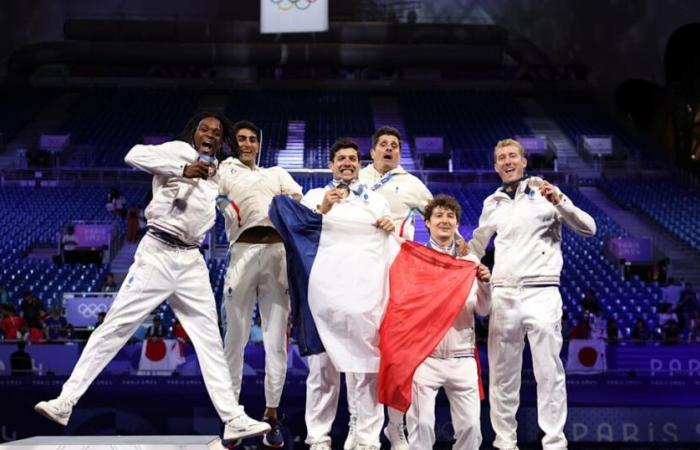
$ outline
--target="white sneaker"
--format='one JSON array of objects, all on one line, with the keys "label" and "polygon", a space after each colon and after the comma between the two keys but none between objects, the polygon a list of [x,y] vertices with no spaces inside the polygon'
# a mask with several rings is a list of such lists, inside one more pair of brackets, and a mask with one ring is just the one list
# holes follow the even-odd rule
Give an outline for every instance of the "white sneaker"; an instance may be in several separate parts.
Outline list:
[{"label": "white sneaker", "polygon": [[222,442],[223,446],[228,446],[235,445],[238,440],[245,438],[263,435],[271,430],[269,423],[254,420],[245,414],[241,414],[241,415],[226,422]]},{"label": "white sneaker", "polygon": [[351,416],[349,424],[348,434],[344,443],[343,450],[353,450],[357,447],[356,432],[356,423],[357,421],[355,416]]},{"label": "white sneaker", "polygon": [[61,425],[66,426],[72,413],[72,404],[59,396],[58,398],[47,401],[41,401],[34,406],[34,410],[45,417]]},{"label": "white sneaker", "polygon": [[404,422],[396,423],[389,422],[387,426],[384,428],[383,432],[386,437],[391,443],[391,450],[408,450],[408,443],[405,432],[405,427],[403,423]]},{"label": "white sneaker", "polygon": [[380,446],[368,445],[362,445],[362,444],[357,447],[357,450],[380,450]]},{"label": "white sneaker", "polygon": [[321,442],[313,444],[310,446],[310,450],[332,450],[331,446],[330,441],[324,441],[326,442]]}]

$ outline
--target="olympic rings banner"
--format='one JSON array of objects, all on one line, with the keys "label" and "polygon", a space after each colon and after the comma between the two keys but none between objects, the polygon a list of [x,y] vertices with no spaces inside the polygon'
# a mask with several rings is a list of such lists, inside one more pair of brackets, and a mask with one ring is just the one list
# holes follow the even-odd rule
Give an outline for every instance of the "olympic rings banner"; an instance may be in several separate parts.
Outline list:
[{"label": "olympic rings banner", "polygon": [[67,321],[75,327],[86,327],[94,325],[98,314],[101,312],[107,312],[112,303],[114,296],[111,294],[97,294],[89,296],[76,296],[65,300],[66,315]]},{"label": "olympic rings banner", "polygon": [[328,0],[261,0],[261,8],[260,29],[261,33],[284,33],[307,32],[320,32],[327,31],[329,26],[328,11]]}]

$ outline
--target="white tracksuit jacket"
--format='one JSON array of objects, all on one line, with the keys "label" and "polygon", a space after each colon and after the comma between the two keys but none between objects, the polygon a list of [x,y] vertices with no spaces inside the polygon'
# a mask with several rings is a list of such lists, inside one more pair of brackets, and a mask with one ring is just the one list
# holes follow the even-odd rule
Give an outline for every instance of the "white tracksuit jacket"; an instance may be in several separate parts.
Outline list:
[{"label": "white tracksuit jacket", "polygon": [[370,164],[359,171],[359,182],[381,195],[388,201],[391,212],[390,216],[396,228],[395,235],[409,240],[413,240],[415,230],[413,217],[414,211],[423,212],[427,204],[432,200],[433,196],[421,180],[406,171],[400,166],[382,175]]},{"label": "white tracksuit jacket", "polygon": [[575,206],[565,194],[558,205],[554,206],[537,192],[530,190],[525,179],[519,185],[513,200],[500,188],[484,200],[478,228],[474,230],[472,238],[469,242],[470,253],[475,254],[479,259],[483,257],[490,238],[496,233],[495,244],[495,261],[492,279],[492,286],[541,285],[558,285],[563,262],[561,247],[562,234],[561,227],[563,222],[575,232],[584,236],[593,236],[596,231],[595,221],[590,215]]},{"label": "white tracksuit jacket", "polygon": [[517,422],[515,418],[519,403],[522,357],[525,336],[527,336],[532,355],[534,376],[537,382],[538,426],[546,433],[541,442],[545,450],[567,449],[567,442],[564,433],[567,411],[565,371],[559,355],[562,345],[561,327],[562,301],[558,288],[563,261],[561,249],[563,223],[582,236],[592,236],[597,228],[591,216],[574,205],[565,195],[557,206],[553,205],[535,190],[529,188],[526,179],[519,183],[513,200],[501,188],[485,199],[478,227],[469,243],[470,251],[480,258],[484,255],[489,239],[495,234],[495,261],[491,283],[493,289],[488,341],[490,414],[492,427],[497,435],[493,446],[500,449],[517,449]]}]

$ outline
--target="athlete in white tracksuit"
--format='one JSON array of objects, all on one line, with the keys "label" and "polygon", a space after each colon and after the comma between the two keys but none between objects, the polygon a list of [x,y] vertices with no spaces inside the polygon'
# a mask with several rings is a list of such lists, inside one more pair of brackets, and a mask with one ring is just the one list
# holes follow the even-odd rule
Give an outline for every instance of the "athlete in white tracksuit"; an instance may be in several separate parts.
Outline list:
[{"label": "athlete in white tracksuit", "polygon": [[183,140],[156,145],[135,145],[124,158],[128,164],[153,175],[153,198],[145,212],[149,230],[140,243],[126,278],[105,318],[104,323],[93,332],[74,369],[57,399],[37,404],[36,411],[66,426],[75,404],[102,370],[133,334],[136,329],[159,304],[168,299],[173,311],[185,328],[195,347],[207,390],[220,417],[225,422],[224,445],[233,444],[238,438],[262,434],[270,430],[269,425],[249,418],[235,398],[230,377],[225,363],[214,297],[210,286],[208,270],[199,250],[205,234],[215,223],[215,201],[218,190],[215,161],[210,155],[219,151],[223,138],[229,139],[230,131],[225,128],[225,119],[217,115],[201,114],[192,118],[183,132]]},{"label": "athlete in white tracksuit", "polygon": [[265,395],[266,405],[265,418],[271,422],[273,434],[266,436],[266,445],[280,448],[283,444],[282,435],[277,429],[277,411],[285,382],[287,366],[287,325],[290,309],[287,287],[286,254],[280,237],[269,218],[268,210],[273,197],[277,195],[287,195],[301,200],[302,189],[282,167],[261,168],[255,162],[259,151],[259,131],[255,125],[249,122],[237,122],[234,126],[238,156],[221,162],[218,205],[225,218],[225,225],[230,247],[230,259],[224,286],[224,304],[226,315],[226,331],[224,339],[224,349],[237,400],[241,391],[244,349],[248,341],[254,305],[258,304],[260,313],[265,353]]},{"label": "athlete in white tracksuit", "polygon": [[532,354],[534,374],[537,384],[538,424],[545,434],[542,443],[544,449],[566,449],[567,442],[563,431],[567,415],[565,372],[559,356],[562,344],[561,326],[562,302],[558,287],[563,261],[561,249],[562,222],[579,235],[593,236],[597,228],[592,217],[577,207],[554,186],[541,179],[523,177],[527,161],[522,146],[515,140],[508,139],[499,142],[495,149],[495,169],[505,185],[485,199],[479,225],[469,243],[470,251],[480,258],[484,255],[489,240],[495,234],[495,261],[492,279],[492,305],[488,343],[490,408],[491,422],[496,434],[494,446],[500,449],[517,449],[517,424],[515,417],[518,408],[524,338],[527,334]]},{"label": "athlete in white tracksuit", "polygon": [[[479,378],[475,352],[474,312],[484,316],[490,312],[489,270],[482,264],[464,306],[443,338],[426,360],[419,366],[414,374],[412,390],[412,403],[406,415],[409,449],[422,450],[433,448],[435,441],[435,399],[440,388],[444,388],[449,401],[455,441],[452,448],[456,450],[477,450],[481,444]],[[431,237],[427,246],[436,250],[456,257],[455,232],[462,209],[453,197],[439,195],[426,207],[425,218]],[[480,263],[473,254],[461,258]]]},{"label": "athlete in white tracksuit", "polygon": [[[432,200],[433,196],[421,180],[409,173],[400,166],[401,138],[399,131],[391,127],[385,126],[378,129],[372,136],[372,144],[371,155],[373,162],[360,170],[359,181],[370,189],[383,197],[388,201],[390,208],[390,216],[395,226],[395,234],[399,237],[404,239],[413,240],[415,231],[414,214],[422,214],[427,204]],[[395,409],[387,407],[389,422],[385,432],[392,445],[392,450],[406,450],[407,444],[405,436],[403,414]],[[349,433],[344,446],[344,450],[352,450],[355,446],[355,408],[350,390],[348,390],[348,407],[350,415]]]},{"label": "athlete in white tracksuit", "polygon": [[[334,179],[327,187],[309,190],[302,200],[302,204],[317,212],[331,217],[350,220],[356,222],[369,222],[376,221],[378,227],[390,233],[395,229],[389,215],[389,206],[384,198],[370,191],[356,180],[360,165],[358,145],[351,141],[340,139],[332,147],[330,153],[330,164]],[[310,445],[312,450],[330,450],[331,446],[330,433],[332,424],[335,419],[340,388],[340,373],[326,352],[308,356],[309,370],[307,381],[306,408],[305,418],[307,429],[306,443]],[[383,408],[377,401],[377,372],[345,372],[349,393],[354,400],[356,412],[355,434],[357,449],[379,450],[379,436],[383,423]]]}]

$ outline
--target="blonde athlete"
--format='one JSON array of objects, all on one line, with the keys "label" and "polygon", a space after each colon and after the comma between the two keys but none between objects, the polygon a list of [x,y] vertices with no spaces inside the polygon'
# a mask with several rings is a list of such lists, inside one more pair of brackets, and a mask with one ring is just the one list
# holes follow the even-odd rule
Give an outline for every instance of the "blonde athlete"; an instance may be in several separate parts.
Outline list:
[{"label": "blonde athlete", "polygon": [[492,305],[488,343],[490,411],[491,422],[496,434],[494,446],[503,450],[517,448],[517,423],[515,418],[519,403],[522,357],[525,335],[530,345],[537,388],[538,424],[545,434],[542,440],[543,450],[567,449],[567,442],[563,431],[567,413],[565,374],[559,355],[562,344],[561,326],[562,302],[559,290],[560,274],[563,263],[561,248],[563,223],[578,234],[588,237],[596,233],[596,224],[591,216],[577,207],[555,186],[539,178],[524,176],[527,161],[523,146],[514,139],[498,141],[494,151],[495,169],[504,184],[485,200],[478,227],[469,243],[470,251],[479,258],[483,257],[490,238],[495,234],[495,261],[492,278]]}]

